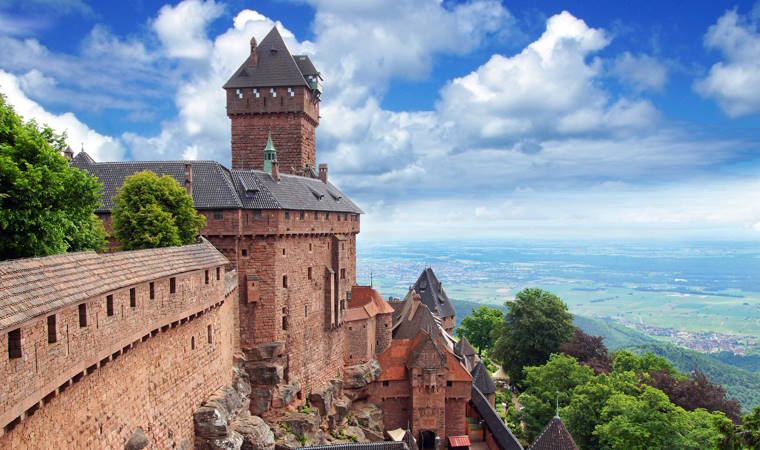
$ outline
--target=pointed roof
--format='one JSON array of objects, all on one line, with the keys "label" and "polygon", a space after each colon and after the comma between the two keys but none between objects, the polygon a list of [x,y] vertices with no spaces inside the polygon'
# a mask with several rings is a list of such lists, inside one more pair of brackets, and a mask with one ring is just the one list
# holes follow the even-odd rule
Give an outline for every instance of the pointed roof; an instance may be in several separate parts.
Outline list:
[{"label": "pointed roof", "polygon": [[494,440],[500,449],[505,450],[523,450],[522,446],[503,421],[485,396],[477,387],[474,382],[471,387],[471,403],[474,409],[481,417],[492,435]]},{"label": "pointed roof", "polygon": [[455,353],[459,356],[466,357],[472,356],[476,354],[475,350],[466,338],[465,336],[462,336],[460,340],[455,344],[454,349]]},{"label": "pointed roof", "polygon": [[94,159],[87,154],[83,149],[75,156],[72,161],[73,165],[79,167],[77,168],[82,168],[82,166],[87,166],[95,163]]},{"label": "pointed roof", "polygon": [[473,382],[483,394],[487,395],[495,393],[497,389],[492,379],[491,378],[487,368],[483,362],[479,361],[473,369],[471,373],[473,378]]},{"label": "pointed roof", "polygon": [[432,268],[429,267],[424,269],[414,286],[414,290],[419,293],[424,304],[434,313],[443,318],[453,316],[456,314],[455,310],[444,290],[441,284],[433,272]]},{"label": "pointed roof", "polygon": [[576,450],[579,448],[562,421],[558,416],[555,416],[529,448],[529,450]]},{"label": "pointed roof", "polygon": [[[302,68],[308,72],[317,72],[308,57],[303,55],[299,56],[300,64],[292,56],[277,28],[273,28],[260,43],[256,49],[257,55],[257,63],[252,66],[250,54],[224,86],[224,89],[237,88],[280,87],[309,86],[304,75],[311,75],[302,72]],[[304,60],[300,60],[303,56]]]}]

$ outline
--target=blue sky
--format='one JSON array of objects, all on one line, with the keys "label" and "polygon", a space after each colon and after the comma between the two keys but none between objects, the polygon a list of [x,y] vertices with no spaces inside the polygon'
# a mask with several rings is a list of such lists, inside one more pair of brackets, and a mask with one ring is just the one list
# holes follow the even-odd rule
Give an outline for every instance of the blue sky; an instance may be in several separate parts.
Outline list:
[{"label": "blue sky", "polygon": [[547,2],[472,0],[467,2],[314,0],[259,2],[192,0],[169,4],[148,1],[90,2],[83,0],[0,0],[0,89],[22,114],[68,132],[71,148],[83,147],[98,160],[139,159],[214,159],[229,164],[229,128],[221,85],[245,58],[251,34],[260,39],[276,24],[293,52],[310,54],[325,78],[317,152],[318,160],[329,163],[331,179],[365,209],[362,236],[366,239],[552,238],[565,239],[759,239],[760,229],[760,3],[686,2]]}]

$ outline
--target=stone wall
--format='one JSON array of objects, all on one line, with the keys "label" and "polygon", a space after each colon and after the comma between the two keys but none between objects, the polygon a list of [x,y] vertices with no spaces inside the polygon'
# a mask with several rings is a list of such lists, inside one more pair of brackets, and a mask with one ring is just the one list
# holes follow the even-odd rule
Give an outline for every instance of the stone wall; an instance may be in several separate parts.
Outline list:
[{"label": "stone wall", "polygon": [[[36,377],[54,379],[28,396],[35,398],[37,391],[44,396],[6,429],[0,440],[0,448],[39,448],[43,444],[49,448],[121,448],[139,427],[154,448],[191,448],[193,444],[193,412],[202,400],[231,380],[236,289],[225,291],[223,276],[218,282],[212,270],[213,284],[206,285],[204,270],[177,276],[177,294],[168,294],[168,280],[157,280],[154,285],[155,297],[151,302],[147,287],[139,286],[136,308],[129,307],[128,289],[114,293],[114,316],[106,317],[104,299],[93,299],[88,310],[88,326],[80,331],[76,310],[59,312],[61,340],[49,349],[50,359],[42,359],[39,350]],[[44,344],[35,344],[38,350],[47,345],[47,334],[40,336],[43,325],[33,324],[26,339],[39,342],[38,337],[44,337]],[[18,368],[2,375],[13,386],[20,386],[30,381],[20,381]],[[68,340],[65,334],[68,325]]]}]

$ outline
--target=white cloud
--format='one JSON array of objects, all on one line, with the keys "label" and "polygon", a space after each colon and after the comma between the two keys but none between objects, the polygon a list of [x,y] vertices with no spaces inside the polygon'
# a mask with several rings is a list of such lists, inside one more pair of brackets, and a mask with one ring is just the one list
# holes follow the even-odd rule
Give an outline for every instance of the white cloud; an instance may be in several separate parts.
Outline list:
[{"label": "white cloud", "polygon": [[739,15],[735,9],[726,12],[717,22],[708,29],[703,42],[707,48],[720,50],[725,60],[712,65],[707,77],[696,82],[693,87],[702,96],[715,99],[728,116],[735,117],[760,112],[760,41],[760,33],[758,33],[758,23],[760,14],[755,14],[750,18]]},{"label": "white cloud", "polygon": [[629,52],[624,52],[615,59],[612,70],[613,74],[625,83],[633,87],[636,91],[641,92],[648,90],[659,91],[663,88],[667,80],[667,70],[665,66],[656,59],[648,55],[642,54],[634,55]]},{"label": "white cloud", "polygon": [[222,14],[224,7],[213,0],[186,0],[174,6],[164,5],[152,25],[169,57],[200,60],[208,57],[211,50],[211,46],[206,34],[206,28],[211,22]]},{"label": "white cloud", "polygon": [[601,75],[601,63],[599,59],[586,60],[595,52],[607,46],[609,40],[603,30],[591,28],[567,12],[550,17],[543,35],[515,56],[493,55],[489,61],[468,75],[453,80],[444,87],[437,107],[444,119],[454,121],[468,133],[476,138],[497,139],[590,133],[598,134],[622,128],[637,128],[649,126],[656,116],[656,110],[648,101],[620,99],[611,103],[610,95],[599,87],[595,79]]},{"label": "white cloud", "polygon": [[[48,125],[58,132],[67,132],[67,142],[76,152],[82,143],[87,152],[97,160],[118,160],[124,158],[124,148],[118,140],[101,134],[93,130],[83,123],[73,114],[69,112],[58,115],[47,112],[37,103],[27,97],[21,89],[21,81],[13,74],[0,70],[0,91],[6,96],[8,101],[25,120],[36,119],[39,123]],[[36,75],[25,77],[29,79],[34,79]]]}]

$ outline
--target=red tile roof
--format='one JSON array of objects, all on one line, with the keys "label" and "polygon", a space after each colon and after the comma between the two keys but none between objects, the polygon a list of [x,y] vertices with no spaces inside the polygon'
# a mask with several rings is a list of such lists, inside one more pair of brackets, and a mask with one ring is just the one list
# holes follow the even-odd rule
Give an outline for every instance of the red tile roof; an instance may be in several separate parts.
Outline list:
[{"label": "red tile roof", "polygon": [[98,254],[93,251],[70,253],[38,258],[32,258],[0,262],[0,329],[4,329],[53,311],[117,289],[176,274],[228,264],[227,259],[207,241],[203,240],[200,244],[145,250]]},{"label": "red tile roof", "polygon": [[470,444],[469,436],[465,435],[461,436],[450,436],[448,437],[449,441],[451,447],[468,447],[472,444]]},{"label": "red tile roof", "polygon": [[344,316],[344,321],[348,322],[358,320],[367,319],[375,316],[379,314],[392,314],[394,310],[382,297],[378,292],[371,287],[367,286],[353,286],[351,292],[351,299],[349,303],[349,307]]}]

